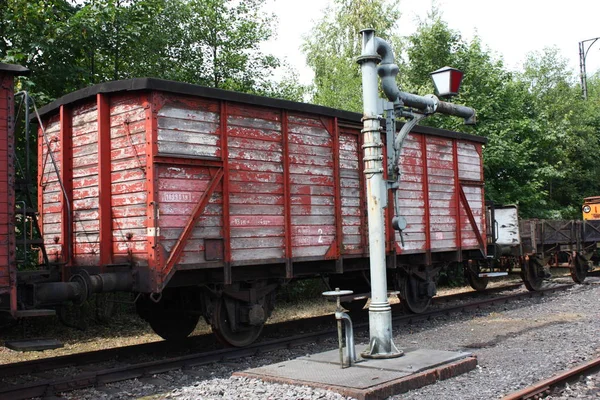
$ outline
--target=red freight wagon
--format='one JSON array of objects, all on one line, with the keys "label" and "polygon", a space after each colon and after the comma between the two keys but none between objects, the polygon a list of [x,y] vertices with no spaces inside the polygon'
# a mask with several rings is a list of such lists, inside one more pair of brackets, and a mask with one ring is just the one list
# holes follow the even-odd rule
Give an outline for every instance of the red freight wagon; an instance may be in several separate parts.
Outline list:
[{"label": "red freight wagon", "polygon": [[[274,307],[274,291],[285,280],[324,273],[347,289],[369,290],[362,271],[368,270],[368,245],[360,115],[334,109],[154,79],[134,79],[97,85],[70,94],[40,109],[46,132],[40,131],[38,197],[44,241],[49,259],[61,267],[63,280],[77,286],[77,301],[94,292],[122,290],[142,293],[136,303],[139,312],[163,338],[186,337],[194,328],[200,314],[208,318],[218,336],[235,346],[253,342]],[[486,139],[460,133],[417,126],[407,139],[400,160],[401,183],[397,195],[397,212],[409,222],[402,233],[392,230],[393,197],[390,191],[386,227],[389,276],[401,290],[401,295],[415,311],[426,305],[435,293],[435,278],[440,267],[452,262],[485,257],[486,236],[481,147]]]},{"label": "red freight wagon", "polygon": [[29,70],[21,66],[10,64],[0,63],[0,308],[10,312],[13,316],[17,316],[17,272],[15,226],[15,200],[14,181],[15,177],[14,160],[14,145],[15,141],[14,134],[14,75],[27,75]]}]

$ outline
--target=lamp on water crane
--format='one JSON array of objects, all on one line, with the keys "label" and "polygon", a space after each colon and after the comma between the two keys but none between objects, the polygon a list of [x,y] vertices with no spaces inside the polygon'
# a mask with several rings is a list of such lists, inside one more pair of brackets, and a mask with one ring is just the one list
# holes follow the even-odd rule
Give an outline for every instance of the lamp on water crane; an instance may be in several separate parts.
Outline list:
[{"label": "lamp on water crane", "polygon": [[430,74],[434,84],[436,92],[439,97],[450,97],[458,94],[463,77],[463,72],[455,68],[446,66],[431,73]]}]

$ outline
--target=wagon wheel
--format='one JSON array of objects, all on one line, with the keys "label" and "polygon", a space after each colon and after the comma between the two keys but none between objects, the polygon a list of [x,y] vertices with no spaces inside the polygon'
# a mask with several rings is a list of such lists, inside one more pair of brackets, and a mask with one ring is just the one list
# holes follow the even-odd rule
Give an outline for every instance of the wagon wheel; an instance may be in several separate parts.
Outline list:
[{"label": "wagon wheel", "polygon": [[485,277],[479,277],[480,269],[479,265],[467,265],[466,270],[466,274],[467,280],[469,284],[474,290],[479,291],[484,291],[488,285],[489,279]]},{"label": "wagon wheel", "polygon": [[584,282],[587,276],[588,268],[587,262],[584,257],[578,255],[573,259],[574,265],[570,271],[571,276],[574,282],[581,284]]},{"label": "wagon wheel", "polygon": [[484,291],[488,285],[489,279],[485,277],[479,277],[477,273],[470,271],[467,274],[467,279],[469,284],[474,290],[479,291]]},{"label": "wagon wheel", "polygon": [[399,295],[403,308],[407,311],[413,313],[423,313],[429,306],[431,302],[431,297],[419,293],[419,279],[411,275],[406,275],[402,274],[399,278]]},{"label": "wagon wheel", "polygon": [[135,302],[136,310],[141,318],[148,322],[153,331],[165,340],[172,341],[180,340],[184,339],[192,333],[196,326],[199,320],[199,315],[184,312],[180,311],[186,307],[187,300],[182,291],[165,291],[158,301],[153,301],[150,296],[142,296]]},{"label": "wagon wheel", "polygon": [[522,267],[522,271],[521,275],[523,280],[526,287],[529,291],[538,291],[542,289],[544,285],[544,280],[545,274],[543,266],[539,260],[534,257],[530,257],[528,261],[526,261]]},{"label": "wagon wheel", "polygon": [[264,324],[254,325],[246,325],[238,324],[235,330],[231,327],[227,308],[223,299],[217,300],[212,314],[211,323],[211,327],[213,332],[219,341],[225,345],[236,347],[241,347],[248,346],[256,340],[262,331]]},{"label": "wagon wheel", "polygon": [[157,334],[167,341],[175,341],[184,339],[190,335],[194,330],[199,320],[199,316],[190,314],[172,314],[161,312],[146,316],[145,318],[155,333]]},{"label": "wagon wheel", "polygon": [[78,305],[71,303],[63,303],[56,308],[59,321],[66,326],[72,328],[83,331],[89,327],[89,317],[91,313],[90,310],[89,303],[85,302],[85,303]]}]

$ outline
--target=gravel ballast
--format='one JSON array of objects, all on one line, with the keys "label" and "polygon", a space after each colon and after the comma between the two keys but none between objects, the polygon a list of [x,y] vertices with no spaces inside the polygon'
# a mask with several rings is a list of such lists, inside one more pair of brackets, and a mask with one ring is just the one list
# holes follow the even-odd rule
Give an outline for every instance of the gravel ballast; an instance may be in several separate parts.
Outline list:
[{"label": "gravel ballast", "polygon": [[[496,399],[600,355],[600,287],[598,278],[588,278],[589,284],[575,286],[565,291],[537,298],[518,301],[470,313],[448,316],[395,329],[395,344],[400,347],[415,347],[454,351],[469,351],[478,357],[478,367],[472,372],[407,393],[391,397],[391,399]],[[167,373],[108,385],[104,387],[65,393],[60,397],[74,399],[127,399],[143,397],[151,399],[348,399],[340,394],[302,386],[269,384],[261,381],[230,376],[234,372],[337,348],[336,340],[332,340],[288,350],[275,351],[264,355]],[[598,397],[598,375],[581,378],[582,382],[569,386],[566,390],[550,397],[556,399]],[[368,342],[368,334],[361,332],[356,339],[358,343]]]}]

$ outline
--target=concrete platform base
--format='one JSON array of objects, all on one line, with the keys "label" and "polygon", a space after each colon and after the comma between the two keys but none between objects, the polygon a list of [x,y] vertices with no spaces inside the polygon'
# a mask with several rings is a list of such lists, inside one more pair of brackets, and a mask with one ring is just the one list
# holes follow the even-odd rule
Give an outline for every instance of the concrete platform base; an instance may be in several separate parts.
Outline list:
[{"label": "concrete platform base", "polygon": [[[302,385],[327,389],[362,400],[384,399],[390,396],[402,393],[462,374],[474,369],[478,363],[476,357],[469,353],[422,349],[404,349],[405,353],[402,357],[384,360],[362,359],[350,368],[341,368],[339,362],[339,351],[335,350],[302,357],[292,360],[235,373],[235,375],[276,383]],[[360,349],[367,346],[356,346]]]}]

